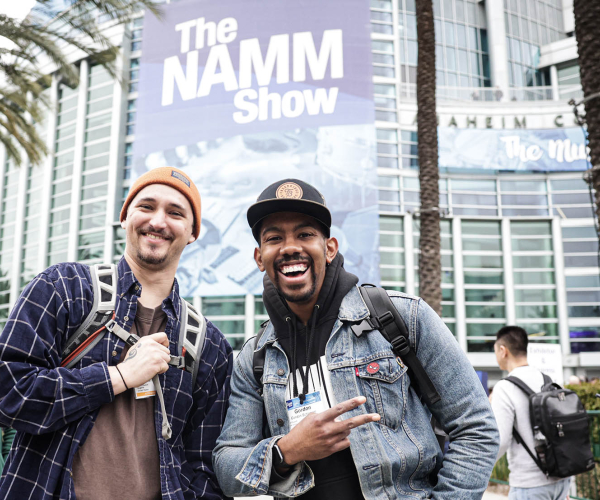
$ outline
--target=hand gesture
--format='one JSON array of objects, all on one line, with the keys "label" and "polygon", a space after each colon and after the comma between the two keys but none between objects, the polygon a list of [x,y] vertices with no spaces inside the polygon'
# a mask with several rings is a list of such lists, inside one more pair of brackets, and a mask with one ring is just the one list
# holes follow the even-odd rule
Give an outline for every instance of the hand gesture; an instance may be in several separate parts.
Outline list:
[{"label": "hand gesture", "polygon": [[170,356],[168,336],[163,332],[142,337],[137,343],[130,348],[123,362],[118,365],[120,371],[124,380],[129,388],[137,387],[150,380],[157,374],[163,373],[168,371]]},{"label": "hand gesture", "polygon": [[349,435],[352,429],[370,422],[378,421],[382,417],[378,414],[365,414],[342,420],[340,416],[366,402],[366,397],[360,396],[340,403],[329,409],[318,414],[314,413],[307,416],[285,436],[279,440],[278,445],[284,457],[285,462],[291,465],[306,460],[318,460],[329,456],[350,446]]}]

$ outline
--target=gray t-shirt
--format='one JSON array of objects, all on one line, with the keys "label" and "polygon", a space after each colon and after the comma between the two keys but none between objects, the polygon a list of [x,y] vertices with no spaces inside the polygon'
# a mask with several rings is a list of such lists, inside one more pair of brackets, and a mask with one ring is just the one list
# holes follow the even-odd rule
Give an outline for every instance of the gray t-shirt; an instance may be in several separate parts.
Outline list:
[{"label": "gray t-shirt", "polygon": [[[154,413],[156,396],[135,400],[135,389],[131,388],[115,397],[114,401],[101,407],[95,423],[89,435],[74,457],[73,468],[73,477],[76,496],[78,500],[113,500],[117,498],[134,498],[138,500],[158,500],[162,499],[160,479],[160,463]],[[167,318],[160,306],[155,309],[146,308],[138,301],[136,315],[132,331],[140,337],[165,330]],[[127,349],[123,349],[121,359],[124,359]]]}]

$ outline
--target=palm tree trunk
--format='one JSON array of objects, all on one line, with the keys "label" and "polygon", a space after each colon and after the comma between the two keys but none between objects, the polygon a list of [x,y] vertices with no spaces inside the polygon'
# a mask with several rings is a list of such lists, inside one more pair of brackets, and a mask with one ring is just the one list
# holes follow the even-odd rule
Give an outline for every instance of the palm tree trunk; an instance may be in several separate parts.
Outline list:
[{"label": "palm tree trunk", "polygon": [[420,196],[421,203],[420,214],[420,242],[419,279],[420,295],[440,316],[442,311],[440,237],[438,146],[436,106],[435,41],[433,9],[432,0],[416,0],[418,48],[417,86],[417,99],[418,109],[417,114]]},{"label": "palm tree trunk", "polygon": [[584,97],[589,99],[585,102],[585,118],[586,118],[592,168],[591,179],[595,192],[596,215],[600,225],[600,38],[598,34],[598,21],[600,17],[600,2],[596,0],[574,0],[573,4],[575,20],[575,31],[578,48],[581,81]]}]

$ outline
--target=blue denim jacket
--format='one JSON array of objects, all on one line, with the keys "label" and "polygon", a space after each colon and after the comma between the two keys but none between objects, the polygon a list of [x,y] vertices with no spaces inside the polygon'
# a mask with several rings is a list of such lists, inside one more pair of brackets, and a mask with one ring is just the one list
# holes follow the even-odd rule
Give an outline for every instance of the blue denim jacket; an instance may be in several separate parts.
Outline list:
[{"label": "blue denim jacket", "polygon": [[[353,429],[350,436],[351,449],[365,499],[387,500],[399,498],[480,499],[487,485],[497,455],[499,438],[496,423],[483,387],[465,354],[438,315],[421,299],[396,292],[389,292],[395,305],[407,324],[411,345],[416,347],[417,355],[440,394],[441,401],[431,406],[431,411],[450,436],[450,446],[445,456],[441,453],[430,424],[430,415],[413,389],[404,364],[397,362],[389,344],[377,330],[356,336],[350,325],[367,317],[369,312],[356,286],[345,296],[326,348],[326,359],[336,400],[340,402],[361,395],[367,397],[367,402],[342,416],[348,418],[363,413],[378,412],[382,420]],[[264,397],[260,396],[252,371],[253,341],[247,342],[235,362],[227,417],[213,455],[214,468],[224,493],[229,496],[266,494],[278,497],[294,497],[303,494],[314,485],[313,473],[305,462],[298,463],[284,479],[271,478],[273,445],[277,438],[290,432],[284,395],[290,367],[270,323],[259,342],[257,349],[267,344],[263,379]],[[378,372],[371,374],[365,369],[374,360],[381,366]],[[263,438],[263,407],[266,415],[270,437]],[[440,467],[437,485],[431,483],[430,474]]]}]

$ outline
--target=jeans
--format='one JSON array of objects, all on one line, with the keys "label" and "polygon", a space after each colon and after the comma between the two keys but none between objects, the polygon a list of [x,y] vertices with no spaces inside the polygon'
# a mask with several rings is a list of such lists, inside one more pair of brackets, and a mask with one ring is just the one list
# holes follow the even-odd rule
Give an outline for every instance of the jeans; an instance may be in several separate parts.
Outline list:
[{"label": "jeans", "polygon": [[509,493],[508,500],[564,500],[568,495],[570,484],[570,478],[567,478],[552,484],[537,487],[527,488],[511,487]]}]

